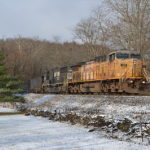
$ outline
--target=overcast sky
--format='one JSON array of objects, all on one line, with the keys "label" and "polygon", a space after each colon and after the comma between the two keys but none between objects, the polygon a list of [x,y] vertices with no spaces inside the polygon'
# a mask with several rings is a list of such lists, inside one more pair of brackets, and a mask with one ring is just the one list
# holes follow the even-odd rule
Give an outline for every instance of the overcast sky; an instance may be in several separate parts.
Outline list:
[{"label": "overcast sky", "polygon": [[83,18],[89,16],[91,10],[99,5],[101,0],[0,0],[0,38],[15,37],[19,35],[23,36],[24,37],[38,37],[42,39],[46,39],[50,41],[53,36],[60,36],[63,42],[67,40],[70,41],[72,38],[72,30],[75,25]]}]

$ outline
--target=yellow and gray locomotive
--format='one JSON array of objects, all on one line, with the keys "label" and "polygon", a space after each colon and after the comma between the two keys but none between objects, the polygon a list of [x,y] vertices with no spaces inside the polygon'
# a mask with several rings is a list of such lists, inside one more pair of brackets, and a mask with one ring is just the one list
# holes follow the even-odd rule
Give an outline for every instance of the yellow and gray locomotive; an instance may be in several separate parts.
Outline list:
[{"label": "yellow and gray locomotive", "polygon": [[82,62],[77,64],[53,69],[48,71],[44,74],[43,79],[42,88],[44,92],[57,93],[87,93],[85,94],[92,93],[140,93],[144,91],[145,86],[147,82],[144,72],[145,68],[144,67],[143,61],[139,53],[127,51],[115,51],[117,52],[112,52],[107,55],[99,56],[92,60],[86,62]]}]

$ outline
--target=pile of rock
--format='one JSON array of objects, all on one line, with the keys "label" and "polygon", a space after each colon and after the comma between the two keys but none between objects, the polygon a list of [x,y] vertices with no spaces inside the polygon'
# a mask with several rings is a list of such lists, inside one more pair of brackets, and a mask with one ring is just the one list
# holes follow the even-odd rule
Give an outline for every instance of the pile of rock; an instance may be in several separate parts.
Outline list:
[{"label": "pile of rock", "polygon": [[88,113],[83,115],[75,113],[76,112],[60,113],[60,112],[56,110],[53,112],[46,111],[40,110],[36,109],[38,110],[28,110],[26,114],[24,115],[29,115],[40,116],[49,118],[49,120],[52,120],[62,122],[69,122],[74,125],[75,124],[79,124],[88,127],[94,127],[88,131],[90,132],[97,131],[104,131],[109,136],[115,138],[132,140],[130,139],[135,138],[142,138],[140,139],[147,138],[149,141],[150,137],[150,124],[146,123],[145,127],[144,128],[140,126],[143,124],[139,123],[134,123],[130,120],[126,118],[125,118],[122,120],[107,120],[104,116],[96,115],[96,113],[94,117]]}]

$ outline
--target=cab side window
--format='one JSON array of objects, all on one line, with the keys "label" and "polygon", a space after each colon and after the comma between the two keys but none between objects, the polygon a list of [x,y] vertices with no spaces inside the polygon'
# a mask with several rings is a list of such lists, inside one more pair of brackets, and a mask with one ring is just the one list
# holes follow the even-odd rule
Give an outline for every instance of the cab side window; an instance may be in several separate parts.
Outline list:
[{"label": "cab side window", "polygon": [[49,80],[49,71],[47,71],[46,74],[46,80]]},{"label": "cab side window", "polygon": [[115,59],[115,54],[111,54],[110,56],[109,54],[109,62],[113,62]]}]

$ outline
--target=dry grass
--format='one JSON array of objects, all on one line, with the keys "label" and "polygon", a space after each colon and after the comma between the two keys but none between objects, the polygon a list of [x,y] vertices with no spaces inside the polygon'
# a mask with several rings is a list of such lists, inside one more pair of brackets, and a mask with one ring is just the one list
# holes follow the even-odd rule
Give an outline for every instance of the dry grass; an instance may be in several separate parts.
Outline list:
[{"label": "dry grass", "polygon": [[0,112],[0,116],[11,115],[16,115],[25,114],[25,112]]}]

